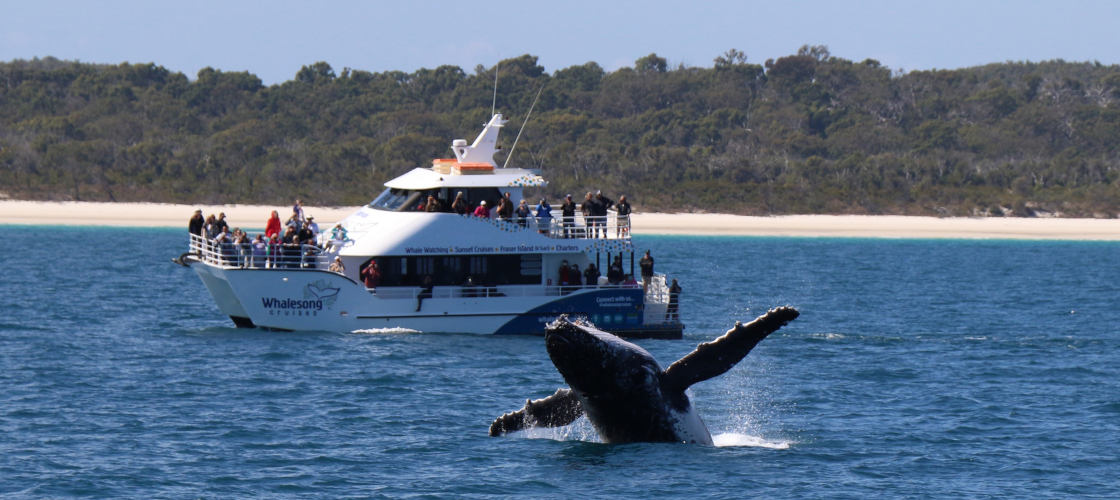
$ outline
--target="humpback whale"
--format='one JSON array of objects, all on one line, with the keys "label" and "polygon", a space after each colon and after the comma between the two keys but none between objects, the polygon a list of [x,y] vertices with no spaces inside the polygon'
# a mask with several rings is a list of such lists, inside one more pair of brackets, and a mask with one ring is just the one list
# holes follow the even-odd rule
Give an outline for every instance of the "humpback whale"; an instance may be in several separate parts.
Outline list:
[{"label": "humpback whale", "polygon": [[763,339],[797,317],[800,313],[790,306],[771,309],[747,325],[738,322],[722,336],[710,342],[702,343],[693,351],[663,370],[651,354],[640,347],[585,323],[575,322],[563,316],[547,326],[545,338],[546,348],[553,363],[569,386],[539,400],[527,400],[523,408],[500,416],[491,425],[489,434],[495,436],[534,427],[557,427],[569,424],[585,414],[604,442],[611,443],[644,442],[672,442],[712,444],[711,434],[693,408],[685,392],[688,387],[726,372],[743,358]]}]

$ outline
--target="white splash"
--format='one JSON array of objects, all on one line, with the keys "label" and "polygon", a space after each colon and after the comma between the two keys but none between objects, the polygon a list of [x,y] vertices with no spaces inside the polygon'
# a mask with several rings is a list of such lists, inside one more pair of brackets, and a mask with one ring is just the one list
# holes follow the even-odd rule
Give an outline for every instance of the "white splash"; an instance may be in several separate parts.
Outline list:
[{"label": "white splash", "polygon": [[351,333],[360,334],[403,334],[422,333],[421,331],[400,327],[392,327],[388,328],[381,328],[361,329],[352,331]]},{"label": "white splash", "polygon": [[724,434],[712,435],[714,445],[718,447],[757,447],[771,449],[784,450],[790,448],[792,442],[788,441],[770,441],[758,436],[753,436],[737,433],[722,433]]}]

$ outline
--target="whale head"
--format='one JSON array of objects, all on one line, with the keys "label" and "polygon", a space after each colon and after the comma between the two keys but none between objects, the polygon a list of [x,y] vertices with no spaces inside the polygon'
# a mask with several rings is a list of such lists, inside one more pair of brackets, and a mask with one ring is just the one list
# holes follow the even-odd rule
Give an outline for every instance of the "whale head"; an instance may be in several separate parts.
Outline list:
[{"label": "whale head", "polygon": [[546,348],[553,363],[572,389],[582,394],[605,397],[648,392],[651,388],[658,387],[662,369],[652,355],[641,347],[586,324],[577,325],[564,316],[547,327],[545,339]]}]

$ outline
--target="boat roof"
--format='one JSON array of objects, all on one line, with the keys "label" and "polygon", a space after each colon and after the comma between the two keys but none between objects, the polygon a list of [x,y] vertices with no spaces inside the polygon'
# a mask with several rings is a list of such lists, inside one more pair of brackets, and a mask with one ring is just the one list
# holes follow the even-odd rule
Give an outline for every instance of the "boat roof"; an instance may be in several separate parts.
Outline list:
[{"label": "boat roof", "polygon": [[433,166],[429,168],[417,168],[385,183],[388,188],[415,190],[423,190],[447,187],[453,188],[492,187],[534,187],[548,185],[537,170],[513,168],[499,168],[492,158],[500,148],[497,143],[499,132],[507,121],[499,113],[493,115],[472,144],[468,145],[464,139],[453,140],[450,148],[456,158],[433,160]]},{"label": "boat roof", "polygon": [[493,169],[492,173],[474,174],[441,173],[429,168],[416,168],[409,172],[385,183],[385,187],[412,190],[422,190],[446,187],[517,187],[543,186],[548,183],[535,170],[511,168],[499,168]]}]

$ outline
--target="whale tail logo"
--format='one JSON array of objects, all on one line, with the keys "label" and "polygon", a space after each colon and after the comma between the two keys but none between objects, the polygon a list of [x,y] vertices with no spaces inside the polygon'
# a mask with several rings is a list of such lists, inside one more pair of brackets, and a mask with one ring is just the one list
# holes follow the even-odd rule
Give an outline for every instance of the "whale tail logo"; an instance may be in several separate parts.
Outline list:
[{"label": "whale tail logo", "polygon": [[326,280],[320,280],[306,285],[304,292],[304,297],[310,299],[321,300],[324,306],[330,307],[335,302],[340,291],[340,288],[330,286]]}]

